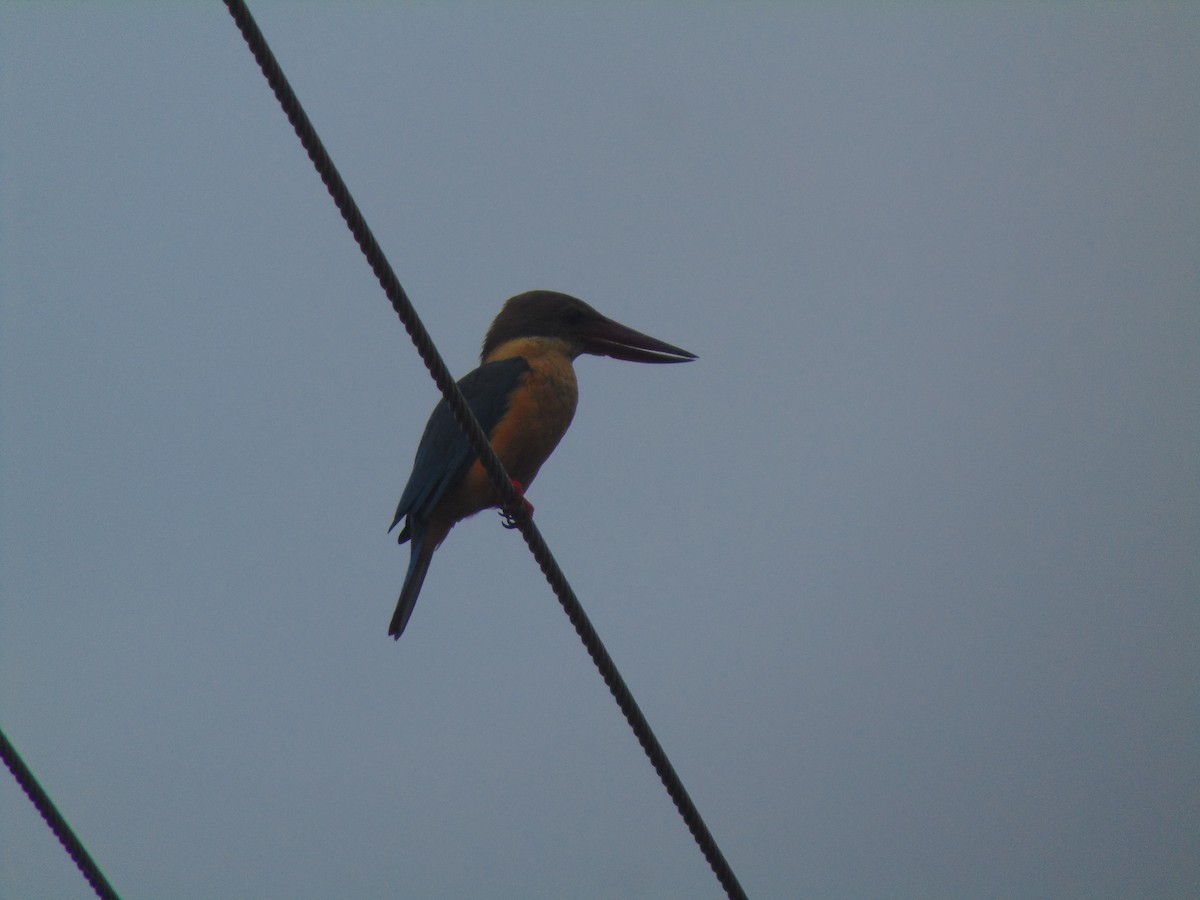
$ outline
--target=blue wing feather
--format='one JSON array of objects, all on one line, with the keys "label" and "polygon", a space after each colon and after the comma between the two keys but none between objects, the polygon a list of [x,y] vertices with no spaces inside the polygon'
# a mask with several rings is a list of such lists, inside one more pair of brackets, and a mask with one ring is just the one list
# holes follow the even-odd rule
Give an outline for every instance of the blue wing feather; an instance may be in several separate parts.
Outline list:
[{"label": "blue wing feather", "polygon": [[[463,433],[444,399],[438,403],[429,419],[417,450],[412,473],[400,499],[390,531],[407,515],[422,520],[426,518],[449,489],[463,477],[475,458]],[[519,356],[482,365],[458,381],[458,385],[485,433],[490,437],[508,409],[510,397],[522,375],[530,369],[528,362]],[[407,524],[398,537],[402,544],[411,534]]]}]

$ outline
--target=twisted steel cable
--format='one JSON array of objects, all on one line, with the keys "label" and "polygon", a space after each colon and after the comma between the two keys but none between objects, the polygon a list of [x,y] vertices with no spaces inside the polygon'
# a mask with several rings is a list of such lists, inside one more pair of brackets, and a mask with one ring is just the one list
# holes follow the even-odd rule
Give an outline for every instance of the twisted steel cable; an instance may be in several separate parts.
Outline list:
[{"label": "twisted steel cable", "polygon": [[[511,507],[518,498],[514,487],[392,269],[243,0],[223,0],[321,178],[469,442],[487,472],[503,505]],[[746,895],[588,617],[541,534],[519,503],[513,517],[539,566],[708,863],[729,897],[743,899]]]},{"label": "twisted steel cable", "polygon": [[4,733],[0,729],[0,756],[14,777],[95,892],[103,900],[119,900],[118,896],[98,866],[15,749]]}]

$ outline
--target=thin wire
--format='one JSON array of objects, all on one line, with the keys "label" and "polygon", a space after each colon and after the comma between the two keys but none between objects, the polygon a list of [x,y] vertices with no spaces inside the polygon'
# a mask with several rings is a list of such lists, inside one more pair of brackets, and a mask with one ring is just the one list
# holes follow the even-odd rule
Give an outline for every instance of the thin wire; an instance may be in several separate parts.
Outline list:
[{"label": "thin wire", "polygon": [[[426,365],[494,485],[503,505],[511,506],[518,497],[512,483],[444,363],[306,114],[243,0],[224,0],[276,97]],[[519,503],[514,518],[526,542],[588,652],[683,819],[729,898],[742,898],[746,895],[665,753],[536,526]]]},{"label": "thin wire", "polygon": [[468,407],[465,399],[365,220],[358,206],[316,132],[244,2],[240,0],[225,0],[226,5],[312,162],[438,387],[446,399],[456,420],[498,491],[502,502],[509,505],[517,499],[516,491],[482,429]]},{"label": "thin wire", "polygon": [[97,895],[104,900],[119,900],[118,896],[95,862],[2,731],[0,729],[0,756],[15,778]]},{"label": "thin wire", "polygon": [[729,898],[745,900],[746,894],[662,747],[562,571],[532,520],[518,518],[521,533],[563,608],[697,844]]}]

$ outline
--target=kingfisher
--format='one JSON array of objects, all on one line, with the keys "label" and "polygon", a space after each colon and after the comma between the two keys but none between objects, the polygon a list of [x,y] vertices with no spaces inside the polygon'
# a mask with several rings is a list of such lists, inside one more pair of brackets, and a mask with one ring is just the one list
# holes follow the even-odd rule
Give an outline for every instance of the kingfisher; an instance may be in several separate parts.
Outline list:
[{"label": "kingfisher", "polygon": [[[569,426],[577,405],[578,391],[572,362],[583,353],[645,363],[674,363],[695,360],[696,355],[607,318],[582,300],[553,291],[531,291],[508,299],[492,323],[482,345],[480,366],[457,382],[460,389],[512,481],[519,501],[503,510],[508,517],[533,514],[524,493]],[[408,623],[434,553],[456,522],[502,502],[444,399],[434,409],[419,443],[411,475],[400,499],[389,533],[404,519],[397,543],[412,541],[409,566],[388,634],[398,640]]]}]

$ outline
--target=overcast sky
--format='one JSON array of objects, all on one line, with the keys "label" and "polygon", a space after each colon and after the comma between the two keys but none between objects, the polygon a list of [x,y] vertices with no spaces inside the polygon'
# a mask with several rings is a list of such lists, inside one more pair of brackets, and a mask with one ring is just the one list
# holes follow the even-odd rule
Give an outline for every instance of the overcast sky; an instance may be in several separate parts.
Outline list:
[{"label": "overcast sky", "polygon": [[[618,320],[700,355],[684,367],[581,358],[577,420],[530,492],[539,524],[743,885],[752,896],[846,898],[1193,898],[1200,892],[1200,7],[1193,4],[252,4],[261,26],[453,372],[472,369],[486,327],[506,297],[535,287],[571,292]],[[124,897],[716,898],[720,890],[521,541],[488,512],[458,527],[438,553],[404,639],[385,636],[409,554],[385,534],[436,392],[221,4],[4,3],[0,16],[0,723]],[[0,773],[0,896],[86,898],[90,891],[7,773]]]}]

